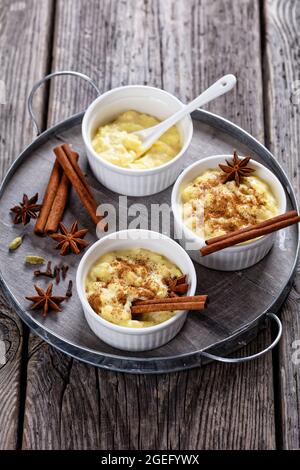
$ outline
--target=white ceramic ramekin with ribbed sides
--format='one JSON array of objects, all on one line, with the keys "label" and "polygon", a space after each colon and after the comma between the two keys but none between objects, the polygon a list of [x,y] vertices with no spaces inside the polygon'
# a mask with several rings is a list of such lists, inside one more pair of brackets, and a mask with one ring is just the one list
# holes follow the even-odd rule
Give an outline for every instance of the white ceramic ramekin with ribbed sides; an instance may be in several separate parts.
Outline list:
[{"label": "white ceramic ramekin with ribbed sides", "polygon": [[87,154],[88,161],[95,176],[105,187],[117,193],[132,196],[145,196],[157,193],[165,189],[174,183],[183,166],[182,160],[186,151],[190,144],[193,133],[193,125],[190,116],[183,118],[177,125],[181,141],[181,150],[173,159],[161,166],[145,170],[124,168],[114,165],[100,157],[93,148],[91,142],[94,135],[99,126],[110,122],[123,112],[133,110],[151,115],[162,121],[179,110],[185,105],[170,93],[157,88],[146,86],[133,85],[113,89],[105,93],[92,102],[85,113],[82,124],[82,134]]},{"label": "white ceramic ramekin with ribbed sides", "polygon": [[179,311],[175,313],[173,317],[162,323],[151,327],[135,328],[125,327],[114,324],[104,319],[96,313],[88,303],[85,290],[85,279],[90,269],[97,259],[106,253],[111,251],[134,248],[144,248],[163,255],[179,267],[183,273],[187,275],[189,285],[189,289],[186,295],[194,295],[196,290],[197,280],[194,266],[188,255],[178,243],[166,236],[153,231],[143,230],[123,230],[106,236],[92,245],[87,251],[81,260],[78,267],[76,278],[76,285],[78,294],[83,308],[84,314],[88,324],[94,333],[102,340],[110,345],[119,349],[131,351],[143,351],[157,348],[168,342],[179,332],[183,325],[187,315],[187,311]]},{"label": "white ceramic ramekin with ribbed sides", "polygon": [[[199,250],[205,245],[205,240],[197,235],[186,226],[182,218],[182,203],[181,196],[182,190],[198,176],[202,175],[206,170],[218,168],[219,163],[224,163],[225,159],[231,159],[232,155],[218,155],[205,158],[187,167],[177,180],[173,188],[172,195],[172,209],[174,216],[174,221],[176,237],[189,254],[193,260],[209,268],[226,271],[233,271],[247,268],[259,262],[270,250],[274,242],[277,232],[269,234],[247,243],[236,245],[202,257]],[[286,197],[285,192],[278,178],[266,167],[255,160],[251,160],[249,166],[255,169],[255,174],[267,183],[272,191],[277,201],[278,207],[278,215],[286,212]]]}]

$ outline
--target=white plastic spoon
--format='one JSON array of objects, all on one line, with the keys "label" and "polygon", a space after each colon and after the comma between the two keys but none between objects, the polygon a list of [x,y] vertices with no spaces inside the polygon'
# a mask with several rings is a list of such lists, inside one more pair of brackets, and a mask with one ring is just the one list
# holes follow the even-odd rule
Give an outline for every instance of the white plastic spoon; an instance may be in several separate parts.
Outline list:
[{"label": "white plastic spoon", "polygon": [[132,133],[139,137],[142,143],[141,151],[139,153],[138,158],[142,156],[154,143],[165,132],[185,116],[200,107],[231,90],[236,85],[236,77],[229,73],[218,80],[196,98],[177,112],[159,124],[149,128],[134,132]]}]

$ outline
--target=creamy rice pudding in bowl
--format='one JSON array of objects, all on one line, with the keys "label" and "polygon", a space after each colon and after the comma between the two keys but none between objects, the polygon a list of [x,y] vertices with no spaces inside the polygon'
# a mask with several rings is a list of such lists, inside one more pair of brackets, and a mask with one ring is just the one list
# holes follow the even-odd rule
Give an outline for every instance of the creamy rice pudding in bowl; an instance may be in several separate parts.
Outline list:
[{"label": "creamy rice pudding in bowl", "polygon": [[[227,161],[232,165],[233,159],[232,155],[220,155],[205,158],[189,166],[179,177],[174,186],[172,194],[172,208],[174,216],[176,236],[181,244],[195,261],[207,267],[222,270],[237,270],[247,268],[261,260],[270,251],[276,236],[276,232],[265,235],[255,239],[226,248],[218,252],[203,257],[199,251],[205,244],[205,240],[232,232],[263,221],[284,213],[286,209],[286,197],[283,187],[275,175],[263,165],[252,159],[247,163],[245,159],[246,169],[235,181],[234,176],[228,180],[229,173],[226,173]],[[243,157],[238,157],[241,162]],[[223,167],[223,171],[219,165]]]},{"label": "creamy rice pudding in bowl", "polygon": [[197,283],[195,270],[192,261],[180,245],[168,237],[158,233],[146,230],[125,230],[106,236],[92,245],[82,258],[77,271],[76,282],[78,294],[83,307],[85,317],[90,327],[97,336],[105,342],[116,348],[133,351],[140,351],[154,349],[170,341],[181,330],[187,315],[187,311],[160,311],[133,315],[131,306],[138,300],[157,298],[163,299],[168,296],[169,281],[177,279],[185,275],[188,286],[186,296],[193,296],[195,292]]},{"label": "creamy rice pudding in bowl", "polygon": [[153,126],[164,120],[182,108],[184,104],[171,94],[163,90],[153,87],[133,85],[116,88],[105,93],[92,102],[85,113],[82,124],[82,134],[90,166],[97,179],[106,187],[118,193],[133,196],[144,196],[154,194],[165,189],[175,181],[183,166],[182,160],[191,142],[193,131],[191,116],[187,116],[161,136],[143,156],[139,156],[140,140],[133,132]]}]

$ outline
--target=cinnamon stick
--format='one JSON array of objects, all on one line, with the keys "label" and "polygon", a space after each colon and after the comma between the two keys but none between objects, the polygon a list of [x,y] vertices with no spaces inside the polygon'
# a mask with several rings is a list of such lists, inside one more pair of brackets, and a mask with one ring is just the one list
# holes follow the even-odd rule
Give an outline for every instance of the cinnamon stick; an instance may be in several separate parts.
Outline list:
[{"label": "cinnamon stick", "polygon": [[44,234],[44,230],[50,211],[58,189],[61,178],[62,172],[61,166],[57,160],[54,163],[50,176],[49,180],[44,196],[41,210],[36,222],[34,229],[34,232],[39,235]]},{"label": "cinnamon stick", "polygon": [[69,144],[63,144],[62,147],[63,148],[73,167],[77,175],[81,181],[86,190],[91,201],[95,206],[95,210],[97,209],[97,205],[93,195],[89,186],[76,160],[75,161],[72,157],[73,152]]},{"label": "cinnamon stick", "polygon": [[[96,215],[96,209],[97,205],[94,199],[89,196],[91,196],[85,185],[83,184],[81,176],[79,177],[65,151],[62,146],[54,147],[54,152],[60,164],[75,190],[84,206],[95,224],[100,223],[100,227],[105,231],[107,230],[107,224],[101,223],[101,217]],[[82,175],[83,179],[85,177]]]},{"label": "cinnamon stick", "polygon": [[161,303],[175,303],[198,302],[207,302],[209,296],[205,295],[196,295],[194,296],[189,296],[179,297],[175,299],[173,297],[169,298],[157,298],[145,300],[138,300],[134,301],[133,305],[135,306],[140,305],[163,304]]},{"label": "cinnamon stick", "polygon": [[228,238],[228,235],[234,236],[239,234],[248,232],[254,229],[265,227],[271,225],[275,222],[279,222],[285,220],[289,218],[295,217],[298,215],[296,210],[292,210],[292,211],[287,212],[278,216],[266,220],[257,224],[247,226],[247,227],[222,235],[208,239],[204,242],[208,245],[210,245]]},{"label": "cinnamon stick", "polygon": [[[230,233],[220,241],[205,246],[200,249],[202,256],[206,256],[207,255],[242,242],[250,240],[273,232],[289,226],[300,222],[300,216],[291,217],[288,215],[286,219],[277,222],[273,220],[268,226],[259,227],[259,224],[252,229],[248,231],[242,231],[238,232],[234,235],[230,234]],[[273,219],[269,219],[270,221]]]},{"label": "cinnamon stick", "polygon": [[[49,234],[57,232],[60,221],[61,222],[65,208],[67,203],[70,186],[70,182],[65,173],[63,173],[49,214],[48,219],[44,228],[44,233]],[[79,156],[76,152],[71,151],[69,157],[71,162],[75,162],[76,164]]]},{"label": "cinnamon stick", "polygon": [[202,301],[194,302],[178,302],[177,299],[173,299],[173,303],[169,302],[152,304],[131,306],[131,314],[138,314],[156,312],[164,311],[187,310],[203,310],[206,304]]}]

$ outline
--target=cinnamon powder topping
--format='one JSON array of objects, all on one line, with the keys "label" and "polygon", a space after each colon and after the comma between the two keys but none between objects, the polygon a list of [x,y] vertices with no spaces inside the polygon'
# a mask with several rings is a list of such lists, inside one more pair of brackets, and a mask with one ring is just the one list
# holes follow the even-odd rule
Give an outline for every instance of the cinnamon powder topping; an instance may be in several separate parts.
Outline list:
[{"label": "cinnamon powder topping", "polygon": [[[87,296],[91,306],[97,313],[110,322],[125,326],[137,327],[154,325],[168,319],[174,313],[166,311],[153,315],[149,313],[139,315],[138,319],[132,318],[131,307],[132,303],[137,300],[148,300],[159,297],[163,298],[168,297],[170,290],[169,285],[166,281],[182,276],[181,271],[170,261],[163,256],[148,250],[138,248],[108,253],[98,260],[89,273],[86,283]],[[181,289],[186,289],[183,284]]]},{"label": "cinnamon powder topping", "polygon": [[234,231],[249,225],[255,224],[277,215],[278,209],[277,202],[268,184],[255,175],[242,178],[241,183],[238,187],[235,180],[228,181],[224,185],[224,172],[220,169],[209,169],[199,176],[183,190],[182,194],[183,210],[183,218],[186,225],[198,235],[206,239]]}]

